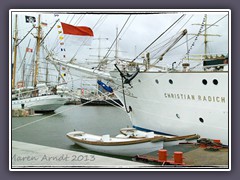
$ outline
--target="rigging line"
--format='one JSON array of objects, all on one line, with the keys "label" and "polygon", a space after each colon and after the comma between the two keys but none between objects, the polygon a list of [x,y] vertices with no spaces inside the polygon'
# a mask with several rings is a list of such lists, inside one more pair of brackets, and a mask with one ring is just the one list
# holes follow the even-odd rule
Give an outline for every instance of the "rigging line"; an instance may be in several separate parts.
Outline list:
[{"label": "rigging line", "polygon": [[19,71],[23,64],[26,63],[26,60],[27,48],[29,48],[31,40],[32,39],[30,39],[27,46],[24,56],[18,70]]},{"label": "rigging line", "polygon": [[100,17],[93,27],[93,29],[94,29],[103,17],[103,15],[100,16]]},{"label": "rigging line", "polygon": [[[224,16],[218,20],[214,23],[210,25],[208,25],[210,26],[206,28],[206,31],[207,30],[216,24],[227,16],[228,16],[228,14]],[[171,49],[170,51],[171,51],[177,48],[186,43],[186,41],[184,42],[183,43],[179,45],[174,48]],[[194,36],[188,39],[190,40],[196,37],[198,35],[196,35]],[[200,33],[204,32],[205,30],[204,28],[204,30],[200,31]]]},{"label": "rigging line", "polygon": [[127,27],[123,33],[120,38],[124,37],[123,36],[127,31],[137,16],[138,15],[135,15]]},{"label": "rigging line", "polygon": [[104,22],[107,18],[109,16],[105,15],[102,19],[102,22],[96,27],[95,28],[96,31]]},{"label": "rigging line", "polygon": [[69,13],[65,21],[66,23],[67,21],[70,16]]},{"label": "rigging line", "polygon": [[75,16],[76,15],[75,13],[69,23],[70,24]]},{"label": "rigging line", "polygon": [[63,112],[74,109],[75,108],[80,106],[80,107],[89,103],[93,101],[91,99],[91,101],[78,105],[75,106],[67,109],[65,109],[59,112],[43,118],[37,120],[29,123],[23,124],[25,125],[19,126],[17,127],[12,129],[12,131],[18,130],[19,129],[33,124],[49,118],[54,116],[58,115]]},{"label": "rigging line", "polygon": [[77,23],[76,21],[76,25],[80,23],[83,19],[85,17],[85,13],[84,15],[81,15],[81,17]]},{"label": "rigging line", "polygon": [[[158,49],[162,47],[166,44],[165,42],[169,42],[170,40],[170,38],[171,40],[173,36],[170,37],[165,40],[164,40],[161,42],[152,47],[149,48],[149,51],[153,51],[152,52],[157,50]],[[176,35],[177,34],[173,35],[176,36]],[[161,44],[162,46],[160,46]],[[158,47],[159,46],[161,47]],[[154,49],[155,48],[157,49]],[[152,49],[154,50],[151,50]],[[165,44],[164,44],[164,43],[165,43]],[[163,44],[163,45],[162,45],[162,44]]]},{"label": "rigging line", "polygon": [[[75,58],[80,49],[84,44],[87,40],[88,41],[89,38],[86,38],[79,47],[74,55],[71,59]],[[103,16],[102,14],[96,23],[93,27],[92,29],[96,28],[95,27],[98,23],[102,17]],[[67,39],[66,38],[66,40],[67,40]]]},{"label": "rigging line", "polygon": [[[75,58],[75,57],[79,51],[80,49],[89,38],[85,39],[79,47],[74,55],[71,59]],[[101,15],[97,22],[95,24],[92,29],[96,28],[95,27],[98,23],[102,17],[104,15]],[[65,42],[67,39],[66,37]],[[84,16],[83,15],[83,17],[84,17]]]},{"label": "rigging line", "polygon": [[[189,47],[188,42],[189,42],[188,38],[188,34],[186,34],[186,44],[187,52],[189,52]],[[187,58],[189,62],[189,53],[187,53]]]},{"label": "rigging line", "polygon": [[129,15],[123,26],[115,39],[109,49],[105,56],[102,58],[104,59],[108,57],[110,53],[111,49],[117,40],[119,36],[123,30],[125,26],[129,20],[131,16],[132,15]]},{"label": "rigging line", "polygon": [[40,46],[44,41],[45,39],[52,30],[59,20],[59,18],[50,29],[47,33],[42,39],[40,43]]},{"label": "rigging line", "polygon": [[157,54],[164,50],[164,48],[168,48],[170,43],[171,45],[176,39],[179,35],[177,34],[175,35],[170,38],[169,37],[170,41],[167,42],[161,46],[157,48],[152,50],[153,51],[149,51],[152,52],[152,53],[156,51],[158,51],[151,57],[154,58],[158,55]]},{"label": "rigging line", "polygon": [[[56,37],[54,41],[54,43],[52,43],[52,46],[51,51],[54,51],[60,44],[59,35],[59,31],[57,27],[57,29],[58,35]],[[56,19],[60,22],[60,18]]]},{"label": "rigging line", "polygon": [[169,27],[161,34],[148,46],[140,53],[139,54],[138,56],[134,58],[131,62],[133,62],[144,52],[154,43],[161,37],[170,29],[181,19],[186,15],[184,14],[179,18]]},{"label": "rigging line", "polygon": [[[18,53],[19,51],[18,55],[19,53],[19,59],[22,59],[22,56],[19,45],[18,47]],[[17,71],[18,73],[20,69],[20,66]],[[22,63],[21,62],[21,64],[22,64]]]},{"label": "rigging line", "polygon": [[115,99],[113,99],[107,95],[105,94],[95,87],[93,88],[95,89],[103,95],[103,96],[108,98],[113,101],[120,106],[117,106],[114,104],[105,100],[104,101],[109,104],[113,105],[113,106],[122,110],[124,109],[122,108],[121,108],[120,104],[115,101],[113,100]]},{"label": "rigging line", "polygon": [[35,27],[34,25],[31,30],[21,39],[22,40],[15,45],[18,46],[28,35]]},{"label": "rigging line", "polygon": [[[180,32],[181,28],[182,30],[184,26],[185,27],[188,22],[191,20],[194,15],[190,15],[192,16],[186,21],[186,23],[184,23],[184,25],[180,27],[178,32]],[[158,45],[163,43],[167,41],[173,37],[171,37],[158,44],[152,47],[153,48],[157,47]],[[169,32],[172,30],[168,31]]]},{"label": "rigging line", "polygon": [[81,14],[75,22],[74,25],[76,26],[77,25],[79,20],[80,20],[82,16]]}]

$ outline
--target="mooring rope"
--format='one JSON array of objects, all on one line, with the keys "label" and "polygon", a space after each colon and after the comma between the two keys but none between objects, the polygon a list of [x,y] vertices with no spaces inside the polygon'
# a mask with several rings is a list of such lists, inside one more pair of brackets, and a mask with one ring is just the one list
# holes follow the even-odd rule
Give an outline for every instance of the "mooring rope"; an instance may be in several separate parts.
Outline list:
[{"label": "mooring rope", "polygon": [[19,129],[30,125],[41,121],[57,115],[61,113],[66,111],[71,110],[77,107],[80,107],[89,103],[93,101],[92,100],[90,101],[89,101],[85,103],[80,104],[79,106],[75,106],[71,108],[65,109],[59,112],[43,118],[37,120],[23,125],[22,126],[18,126],[18,127],[12,129],[12,131],[18,130]]}]

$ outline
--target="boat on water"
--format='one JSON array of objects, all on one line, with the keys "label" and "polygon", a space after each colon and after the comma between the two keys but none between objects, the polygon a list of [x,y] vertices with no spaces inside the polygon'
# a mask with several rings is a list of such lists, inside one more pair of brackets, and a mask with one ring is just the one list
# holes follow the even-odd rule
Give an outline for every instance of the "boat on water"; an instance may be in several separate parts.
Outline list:
[{"label": "boat on water", "polygon": [[149,153],[163,148],[163,144],[162,137],[158,137],[153,135],[153,133],[148,133],[148,136],[144,138],[130,138],[126,136],[116,137],[110,137],[109,135],[105,135],[101,136],[90,134],[80,131],[75,131],[73,132],[67,133],[67,137],[75,143],[83,147],[93,151],[109,154],[116,155],[128,156],[132,156]]},{"label": "boat on water", "polygon": [[[207,16],[205,15],[199,31],[195,36],[195,40],[192,44],[187,53],[187,61],[181,60],[179,66],[175,67],[173,62],[172,67],[157,65],[159,61],[163,59],[163,57],[181,38],[187,34],[186,30],[182,31],[182,34],[176,38],[176,41],[167,48],[159,58],[153,61],[146,55],[144,58],[144,63],[135,62],[134,60],[126,62],[117,62],[114,70],[108,72],[104,72],[99,69],[91,69],[73,64],[54,59],[50,59],[55,63],[60,64],[79,71],[100,77],[110,82],[115,94],[121,101],[124,106],[135,129],[148,132],[153,132],[157,134],[172,136],[182,136],[186,134],[199,134],[202,138],[219,139],[222,144],[229,145],[229,139],[229,73],[228,66],[229,58],[228,53],[218,55],[209,53],[205,51],[200,57],[199,67],[191,61],[189,57],[189,52],[200,35],[204,36],[205,40],[203,45],[207,46],[207,30],[210,26],[207,22]],[[229,12],[227,12],[222,19],[228,16]],[[225,31],[229,31],[227,25]]]},{"label": "boat on water", "polygon": [[[28,108],[34,110],[34,112],[39,113],[48,113],[53,112],[57,109],[65,104],[68,100],[69,99],[68,92],[64,91],[64,92],[59,90],[54,93],[50,91],[48,87],[46,87],[44,83],[42,87],[38,87],[38,96],[34,97],[33,88],[19,89],[14,89],[15,93],[13,94],[12,103],[12,109],[23,109]],[[43,91],[43,86],[45,86],[44,90]]]},{"label": "boat on water", "polygon": [[193,135],[182,136],[180,137],[176,136],[172,137],[168,136],[162,136],[155,134],[152,132],[145,132],[137,130],[134,128],[124,128],[120,130],[121,134],[120,134],[115,137],[111,137],[107,135],[100,136],[87,133],[80,131],[75,131],[67,133],[67,137],[72,141],[77,144],[83,147],[93,151],[104,153],[115,155],[129,156],[133,156],[145,154],[160,150],[166,147],[176,145],[180,143],[193,142],[200,138],[200,136],[195,134]]}]

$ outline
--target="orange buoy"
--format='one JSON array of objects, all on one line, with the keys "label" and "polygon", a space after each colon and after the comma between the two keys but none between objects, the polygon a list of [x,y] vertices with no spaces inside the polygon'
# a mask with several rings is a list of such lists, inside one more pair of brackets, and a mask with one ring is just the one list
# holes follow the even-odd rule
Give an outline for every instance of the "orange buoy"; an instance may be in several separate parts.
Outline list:
[{"label": "orange buoy", "polygon": [[183,164],[183,152],[174,152],[174,163],[177,164]]},{"label": "orange buoy", "polygon": [[158,151],[158,160],[161,162],[163,162],[167,161],[167,150],[163,149],[162,149]]}]

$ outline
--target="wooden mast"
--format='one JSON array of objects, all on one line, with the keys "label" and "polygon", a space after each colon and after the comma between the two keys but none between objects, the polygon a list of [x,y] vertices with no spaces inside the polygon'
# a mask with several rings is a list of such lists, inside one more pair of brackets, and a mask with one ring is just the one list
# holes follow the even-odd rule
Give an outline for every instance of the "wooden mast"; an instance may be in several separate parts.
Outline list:
[{"label": "wooden mast", "polygon": [[37,96],[36,88],[37,84],[38,70],[39,60],[40,54],[40,50],[41,34],[41,24],[40,26],[41,17],[39,13],[38,20],[38,27],[37,38],[36,36],[37,40],[36,53],[35,67],[34,78],[34,82],[35,96]]},{"label": "wooden mast", "polygon": [[14,51],[13,49],[14,55],[13,69],[12,78],[12,89],[15,89],[16,71],[16,68],[17,54],[18,37],[17,22],[17,17],[18,17],[16,13],[15,24],[15,28],[14,43]]},{"label": "wooden mast", "polygon": [[[208,34],[207,31],[208,27],[213,26],[218,26],[214,24],[207,24],[207,14],[205,14],[204,18],[205,18],[204,22],[203,26],[204,24],[204,33],[197,34],[193,34],[189,33],[188,35],[203,36],[204,36],[204,58],[207,58],[208,53],[207,50],[208,46],[208,42],[209,42],[207,37],[210,36],[216,36],[220,37],[220,35],[218,34]],[[196,23],[191,25],[198,25],[202,26],[202,24],[198,24]],[[198,59],[193,59],[191,58],[187,60],[200,60],[197,58]]]},{"label": "wooden mast", "polygon": [[[204,34],[201,34],[200,32],[199,36],[204,36],[204,56],[206,59],[207,55],[208,41],[207,37],[210,36],[216,36],[220,37],[220,35],[218,34],[207,34],[207,30],[209,26],[216,26],[218,25],[208,24],[207,23],[207,14],[205,14],[204,29]],[[202,25],[200,24],[191,24],[194,25]],[[198,35],[196,34],[188,34],[191,35]]]}]

